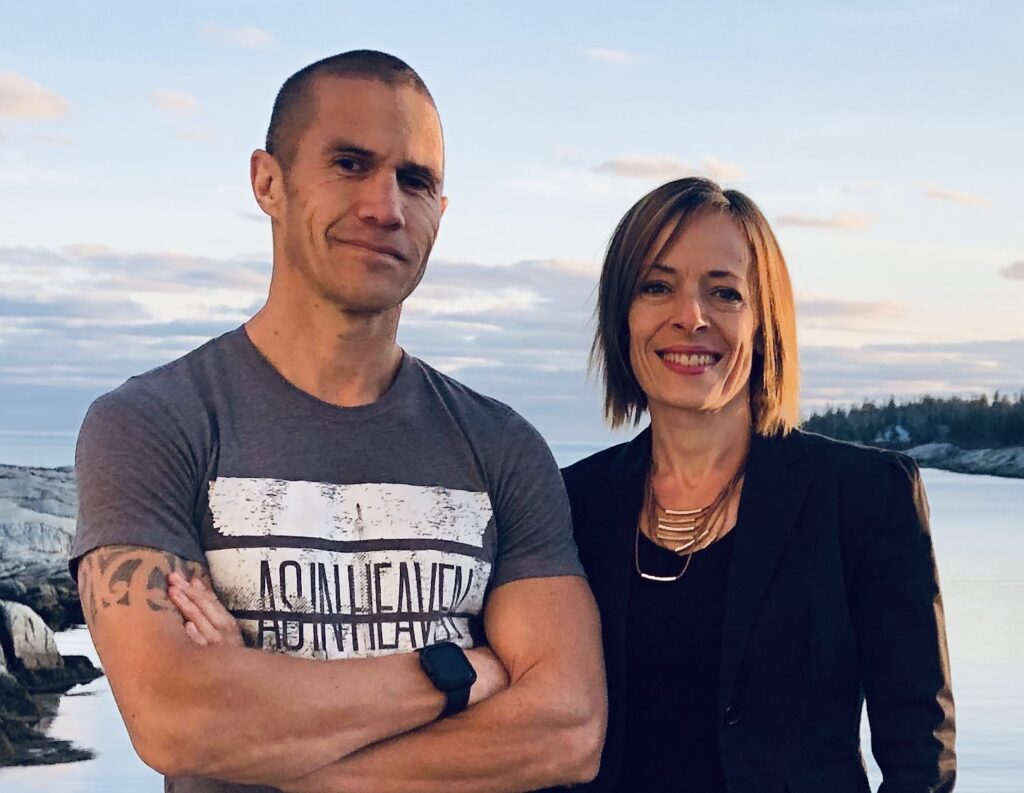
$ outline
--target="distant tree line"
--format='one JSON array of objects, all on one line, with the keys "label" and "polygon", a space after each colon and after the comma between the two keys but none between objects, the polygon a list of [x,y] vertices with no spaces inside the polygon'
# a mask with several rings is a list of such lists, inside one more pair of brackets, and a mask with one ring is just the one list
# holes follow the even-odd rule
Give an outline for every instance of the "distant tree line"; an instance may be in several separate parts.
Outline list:
[{"label": "distant tree line", "polygon": [[927,396],[911,401],[898,402],[892,397],[882,405],[868,400],[858,406],[843,408],[828,407],[824,412],[816,412],[803,422],[804,429],[838,439],[897,449],[902,449],[933,442],[950,443],[962,448],[993,448],[1024,445],[1024,392],[1010,396],[997,392],[990,398],[984,394],[971,398],[936,398]]}]

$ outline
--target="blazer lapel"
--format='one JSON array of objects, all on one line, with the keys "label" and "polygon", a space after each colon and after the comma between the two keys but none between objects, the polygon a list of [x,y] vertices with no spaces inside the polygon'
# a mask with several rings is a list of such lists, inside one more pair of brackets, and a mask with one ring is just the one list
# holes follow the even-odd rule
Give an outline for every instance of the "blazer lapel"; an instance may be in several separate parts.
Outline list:
[{"label": "blazer lapel", "polygon": [[625,648],[625,623],[627,615],[629,584],[633,568],[633,549],[637,521],[642,506],[644,485],[650,461],[651,434],[649,427],[624,446],[606,470],[607,481],[603,483],[604,490],[602,515],[595,517],[609,530],[606,536],[601,537],[600,570],[590,573],[591,584],[606,589],[610,595],[604,601],[606,608],[602,617],[609,636],[617,639],[609,646]]},{"label": "blazer lapel", "polygon": [[723,708],[730,701],[748,637],[763,599],[807,495],[813,472],[799,463],[806,455],[805,442],[798,431],[783,438],[755,437],[750,450],[738,514],[734,547],[723,621],[720,675],[720,701]]}]

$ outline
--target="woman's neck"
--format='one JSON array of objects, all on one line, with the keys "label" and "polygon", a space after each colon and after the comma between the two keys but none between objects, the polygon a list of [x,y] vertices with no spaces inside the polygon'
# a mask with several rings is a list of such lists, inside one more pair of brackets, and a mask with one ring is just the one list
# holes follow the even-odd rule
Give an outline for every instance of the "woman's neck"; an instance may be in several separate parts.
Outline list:
[{"label": "woman's neck", "polygon": [[753,425],[752,415],[747,395],[742,394],[718,411],[694,411],[658,405],[650,406],[652,438],[652,474],[658,479],[675,483],[688,491],[717,490],[742,464],[748,451]]}]

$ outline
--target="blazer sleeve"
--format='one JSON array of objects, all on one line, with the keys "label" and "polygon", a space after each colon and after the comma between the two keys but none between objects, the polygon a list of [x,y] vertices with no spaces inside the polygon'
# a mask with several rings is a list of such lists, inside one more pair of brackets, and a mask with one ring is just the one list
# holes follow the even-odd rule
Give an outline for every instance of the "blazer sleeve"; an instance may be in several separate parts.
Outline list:
[{"label": "blazer sleeve", "polygon": [[874,756],[884,776],[878,793],[937,793],[953,790],[956,775],[954,710],[942,603],[928,521],[928,507],[918,467],[909,457],[887,453],[888,487],[883,510],[860,552],[852,601],[852,614],[857,634]]}]

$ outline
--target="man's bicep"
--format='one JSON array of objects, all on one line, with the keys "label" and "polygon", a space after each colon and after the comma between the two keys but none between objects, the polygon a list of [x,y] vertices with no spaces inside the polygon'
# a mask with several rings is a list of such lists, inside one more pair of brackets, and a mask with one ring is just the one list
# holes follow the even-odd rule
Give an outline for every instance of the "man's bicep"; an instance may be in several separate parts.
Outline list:
[{"label": "man's bicep", "polygon": [[96,548],[81,559],[78,569],[78,582],[83,611],[98,653],[117,695],[130,697],[134,683],[145,683],[146,669],[155,666],[153,659],[189,642],[183,628],[183,619],[167,595],[167,576],[176,570],[189,579],[198,576],[209,582],[204,566],[164,551],[132,545],[113,545]]},{"label": "man's bicep", "polygon": [[593,596],[585,579],[578,576],[557,576],[553,577],[520,579],[496,588],[489,597],[485,611],[485,629],[491,648],[508,669],[512,685],[539,665],[554,677],[568,680],[571,687],[596,687],[603,691],[604,683],[599,617]]}]

